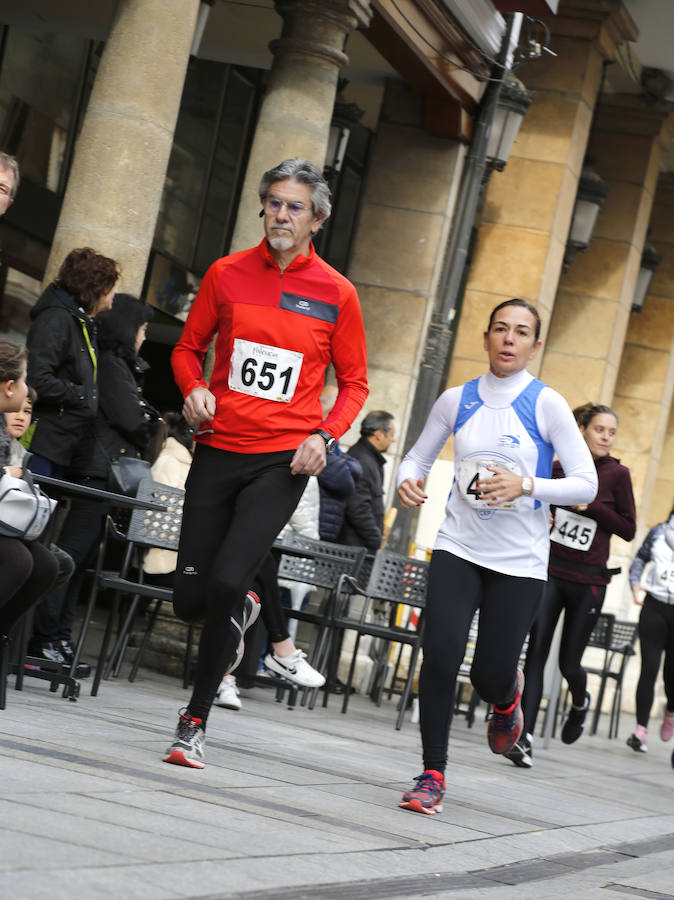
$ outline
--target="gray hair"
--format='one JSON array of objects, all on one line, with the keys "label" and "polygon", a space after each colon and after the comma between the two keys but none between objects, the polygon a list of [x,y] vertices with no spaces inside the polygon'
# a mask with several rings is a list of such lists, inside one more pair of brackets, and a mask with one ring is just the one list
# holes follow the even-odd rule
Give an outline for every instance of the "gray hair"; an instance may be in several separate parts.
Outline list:
[{"label": "gray hair", "polygon": [[14,181],[12,189],[10,193],[10,199],[13,200],[18,189],[20,178],[18,162],[15,157],[3,152],[0,152],[0,167],[8,170],[12,172]]},{"label": "gray hair", "polygon": [[282,162],[264,173],[261,179],[258,190],[260,201],[264,202],[271,184],[282,181],[293,179],[308,186],[312,193],[312,207],[315,217],[326,219],[331,215],[331,198],[329,186],[319,169],[310,161],[296,157]]},{"label": "gray hair", "polygon": [[373,435],[376,431],[381,430],[386,434],[390,431],[391,425],[394,419],[393,414],[382,410],[375,410],[368,413],[361,422],[360,432],[362,437]]}]

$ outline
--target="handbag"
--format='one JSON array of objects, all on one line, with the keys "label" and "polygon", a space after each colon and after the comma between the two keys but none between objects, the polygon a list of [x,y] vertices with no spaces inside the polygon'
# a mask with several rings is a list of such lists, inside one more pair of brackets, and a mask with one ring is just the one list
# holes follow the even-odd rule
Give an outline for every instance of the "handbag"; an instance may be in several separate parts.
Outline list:
[{"label": "handbag", "polygon": [[130,456],[121,456],[117,459],[110,462],[109,489],[114,492],[128,496],[135,496],[140,482],[145,478],[151,478],[151,464],[146,460]]},{"label": "handbag", "polygon": [[0,535],[32,542],[41,536],[56,505],[56,501],[48,497],[33,480],[25,465],[31,454],[26,454],[23,465],[23,478],[18,478],[6,472],[0,478]]}]

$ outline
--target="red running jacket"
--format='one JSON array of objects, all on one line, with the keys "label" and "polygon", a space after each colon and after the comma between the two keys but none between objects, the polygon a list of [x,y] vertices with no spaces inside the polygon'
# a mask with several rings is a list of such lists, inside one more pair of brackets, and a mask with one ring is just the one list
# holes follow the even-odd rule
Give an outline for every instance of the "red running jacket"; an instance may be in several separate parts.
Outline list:
[{"label": "red running jacket", "polygon": [[[338,439],[354,421],[368,394],[365,334],[357,291],[347,279],[319,258],[311,244],[309,257],[299,255],[282,273],[263,239],[259,246],[216,260],[205,275],[171,359],[175,380],[185,398],[195,387],[207,385],[217,400],[214,421],[201,423],[196,440],[220,449],[245,453],[261,453],[294,449],[319,426]],[[320,399],[328,364],[333,363],[339,391],[337,402],[323,423]],[[216,332],[215,363],[209,386],[203,378],[203,359]]]}]

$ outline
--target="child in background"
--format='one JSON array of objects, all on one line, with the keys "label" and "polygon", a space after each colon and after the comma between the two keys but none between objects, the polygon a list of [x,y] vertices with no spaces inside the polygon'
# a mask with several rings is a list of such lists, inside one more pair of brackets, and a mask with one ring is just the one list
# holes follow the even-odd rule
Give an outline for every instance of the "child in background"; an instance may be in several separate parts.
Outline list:
[{"label": "child in background", "polygon": [[[33,406],[37,399],[36,390],[28,384],[27,389],[27,395],[20,410],[16,412],[4,412],[6,429],[11,438],[10,449],[9,465],[23,467],[24,458],[28,452],[21,443],[20,439],[29,429],[31,425]],[[53,587],[64,584],[71,576],[74,570],[74,563],[71,556],[52,542],[48,548],[56,556],[58,563],[58,575]]]},{"label": "child in background", "polygon": [[22,466],[26,451],[19,439],[27,432],[31,424],[33,406],[37,398],[36,390],[27,384],[28,392],[21,409],[16,412],[4,412],[7,431],[12,439],[10,446],[10,456],[9,465]]}]

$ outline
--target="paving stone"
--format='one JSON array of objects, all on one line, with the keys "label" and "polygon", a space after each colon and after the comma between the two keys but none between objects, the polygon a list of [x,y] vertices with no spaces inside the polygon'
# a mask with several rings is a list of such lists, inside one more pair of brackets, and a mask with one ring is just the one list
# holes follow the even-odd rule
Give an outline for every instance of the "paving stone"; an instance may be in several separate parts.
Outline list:
[{"label": "paving stone", "polygon": [[670,813],[672,777],[667,748],[655,745],[647,760],[636,759],[622,742],[596,735],[568,748],[553,740],[547,749],[536,747],[534,768],[526,773],[488,752],[482,721],[471,730],[459,719],[452,735],[444,813],[426,817],[397,809],[398,798],[421,768],[418,730],[408,722],[396,733],[394,703],[377,708],[366,698],[354,696],[345,717],[333,697],[328,708],[289,710],[264,689],[245,692],[241,713],[214,710],[208,725],[207,768],[201,772],[163,764],[160,759],[187,695],[175,680],[143,671],[134,685],[122,679],[105,682],[97,699],[84,694],[72,704],[40,685],[27,685],[23,692],[9,691],[7,710],[0,713],[9,726],[0,742],[0,775],[4,788],[0,809],[5,828],[0,831],[0,895],[23,898],[180,898],[276,897],[354,900],[371,892],[372,897],[414,896],[532,900],[625,900],[625,890],[671,895],[674,878],[674,812]]}]

